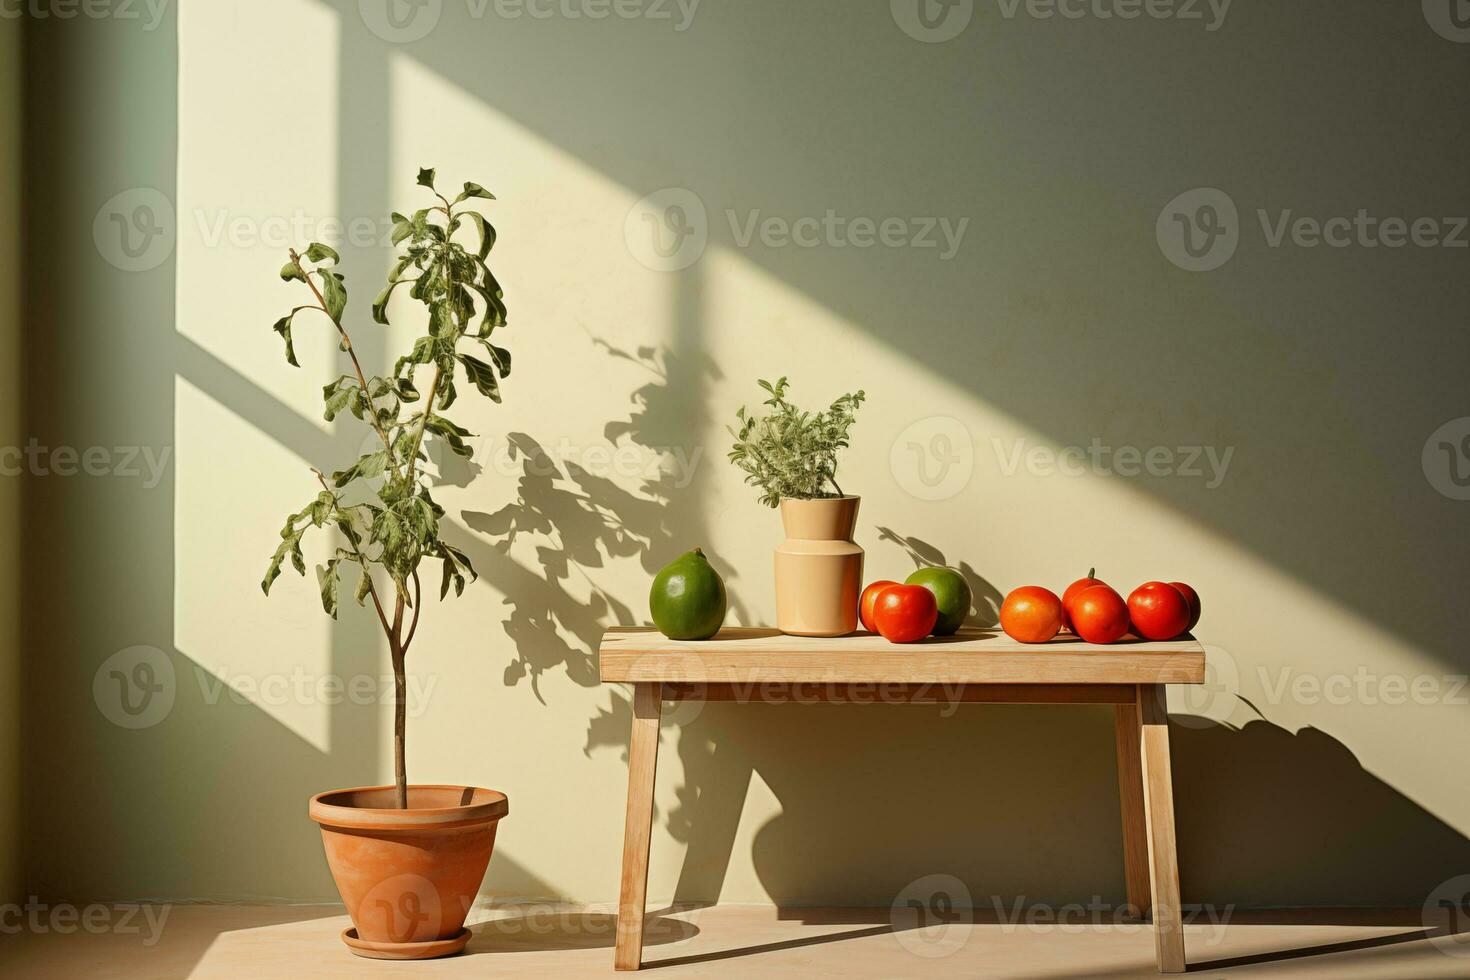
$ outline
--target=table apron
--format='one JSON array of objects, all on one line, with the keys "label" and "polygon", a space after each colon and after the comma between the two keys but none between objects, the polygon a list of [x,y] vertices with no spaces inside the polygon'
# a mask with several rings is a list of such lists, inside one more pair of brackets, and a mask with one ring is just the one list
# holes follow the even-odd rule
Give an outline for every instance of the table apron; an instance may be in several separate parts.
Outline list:
[{"label": "table apron", "polygon": [[889,682],[776,681],[743,683],[663,682],[662,700],[782,704],[791,703],[893,704],[1007,703],[1020,704],[1135,704],[1138,690],[1134,684],[1041,684],[997,683],[969,684],[946,682]]}]

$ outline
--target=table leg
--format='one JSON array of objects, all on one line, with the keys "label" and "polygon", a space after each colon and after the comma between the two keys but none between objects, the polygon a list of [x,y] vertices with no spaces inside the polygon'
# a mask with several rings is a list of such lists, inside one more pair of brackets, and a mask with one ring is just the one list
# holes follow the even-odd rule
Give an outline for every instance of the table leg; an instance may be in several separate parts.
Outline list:
[{"label": "table leg", "polygon": [[1138,685],[1139,739],[1155,939],[1158,968],[1160,973],[1183,973],[1186,967],[1181,912],[1165,691],[1164,685]]},{"label": "table leg", "polygon": [[650,844],[662,690],[662,682],[640,682],[634,686],[633,715],[629,754],[629,776],[615,953],[615,970],[639,970],[641,964]]},{"label": "table leg", "polygon": [[1127,902],[1139,919],[1148,918],[1151,906],[1150,876],[1148,850],[1148,830],[1145,808],[1140,750],[1141,734],[1137,702],[1115,705],[1115,731]]}]

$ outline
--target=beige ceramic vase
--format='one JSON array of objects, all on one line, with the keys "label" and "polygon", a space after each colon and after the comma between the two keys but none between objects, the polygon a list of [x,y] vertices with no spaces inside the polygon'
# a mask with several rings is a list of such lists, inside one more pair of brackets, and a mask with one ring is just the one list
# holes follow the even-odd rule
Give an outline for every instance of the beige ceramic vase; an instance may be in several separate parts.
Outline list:
[{"label": "beige ceramic vase", "polygon": [[779,507],[786,538],[775,552],[775,577],[778,629],[785,634],[824,637],[847,635],[857,629],[864,551],[852,541],[860,499],[856,496],[809,499],[783,499]]}]

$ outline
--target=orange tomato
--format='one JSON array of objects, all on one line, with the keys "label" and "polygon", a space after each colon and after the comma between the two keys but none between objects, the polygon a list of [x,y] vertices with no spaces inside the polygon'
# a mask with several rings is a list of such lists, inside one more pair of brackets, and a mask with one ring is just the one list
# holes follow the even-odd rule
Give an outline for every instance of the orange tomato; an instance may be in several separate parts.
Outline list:
[{"label": "orange tomato", "polygon": [[1201,614],[1201,603],[1198,593],[1188,584],[1180,582],[1171,582],[1170,584],[1184,596],[1190,612],[1189,621],[1185,631],[1192,631],[1199,621]]},{"label": "orange tomato", "polygon": [[1061,628],[1064,614],[1061,599],[1049,590],[1038,586],[1024,586],[1012,590],[1006,597],[1000,609],[999,620],[1004,631],[1012,638],[1024,643],[1043,643],[1053,638]]},{"label": "orange tomato", "polygon": [[1078,636],[1089,643],[1104,644],[1113,643],[1128,633],[1130,625],[1129,608],[1120,595],[1107,585],[1096,585],[1083,590],[1075,597],[1071,612],[1072,626]]},{"label": "orange tomato", "polygon": [[1190,608],[1185,596],[1170,584],[1158,580],[1142,584],[1129,595],[1128,610],[1135,631],[1141,636],[1150,640],[1170,640],[1186,632],[1190,618]]},{"label": "orange tomato", "polygon": [[896,584],[879,590],[874,605],[874,621],[879,633],[893,643],[915,642],[929,636],[938,620],[938,605],[933,593],[925,586]]},{"label": "orange tomato", "polygon": [[1071,629],[1071,606],[1079,594],[1086,589],[1098,585],[1105,585],[1105,583],[1095,577],[1095,568],[1090,568],[1087,577],[1076,580],[1066,588],[1062,596],[1064,628]]},{"label": "orange tomato", "polygon": [[872,632],[878,632],[873,616],[875,603],[879,594],[886,588],[900,583],[890,580],[878,580],[868,585],[863,591],[860,598],[860,619],[864,628]]}]

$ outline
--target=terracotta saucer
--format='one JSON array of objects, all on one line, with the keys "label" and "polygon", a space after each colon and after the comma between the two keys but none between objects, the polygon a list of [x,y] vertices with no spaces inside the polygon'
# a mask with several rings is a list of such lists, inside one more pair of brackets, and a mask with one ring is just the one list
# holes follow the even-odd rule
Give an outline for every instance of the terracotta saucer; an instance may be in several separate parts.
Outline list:
[{"label": "terracotta saucer", "polygon": [[355,927],[349,927],[342,932],[341,938],[354,954],[368,958],[387,960],[416,960],[436,958],[454,955],[463,951],[471,937],[470,929],[464,928],[456,935],[447,939],[408,943],[369,942],[359,938]]}]

